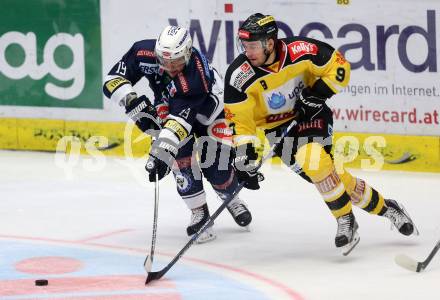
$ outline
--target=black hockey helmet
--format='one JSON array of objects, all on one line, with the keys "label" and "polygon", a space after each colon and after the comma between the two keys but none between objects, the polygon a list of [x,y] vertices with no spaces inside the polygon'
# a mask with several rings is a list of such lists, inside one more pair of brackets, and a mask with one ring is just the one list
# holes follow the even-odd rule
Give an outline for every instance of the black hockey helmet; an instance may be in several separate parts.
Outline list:
[{"label": "black hockey helmet", "polygon": [[260,13],[255,13],[247,18],[244,22],[240,27],[238,33],[238,39],[249,41],[266,40],[270,38],[277,39],[278,27],[275,20],[273,16],[269,15],[264,15]]}]

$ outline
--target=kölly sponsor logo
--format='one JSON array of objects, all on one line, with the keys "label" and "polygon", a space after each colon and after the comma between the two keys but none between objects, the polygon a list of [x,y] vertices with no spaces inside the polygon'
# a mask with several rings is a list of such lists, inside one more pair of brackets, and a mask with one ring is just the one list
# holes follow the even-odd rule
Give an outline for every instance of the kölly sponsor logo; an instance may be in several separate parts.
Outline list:
[{"label": "k\u00f6lly sponsor logo", "polygon": [[296,41],[287,45],[288,50],[292,61],[294,61],[303,56],[308,54],[315,55],[316,55],[318,51],[318,47],[315,44],[303,41]]},{"label": "k\u00f6lly sponsor logo", "polygon": [[[0,10],[0,17],[2,25],[0,32],[0,79],[2,87],[2,94],[0,98],[0,104],[20,106],[42,106],[86,108],[102,108],[103,97],[101,91],[102,82],[101,63],[101,41],[99,8],[96,9],[97,0],[84,0],[79,3],[67,2],[61,7],[57,1],[34,1],[30,7],[13,0],[3,0],[1,6],[11,8],[7,10]],[[46,11],[57,10],[57,18],[48,19]],[[9,13],[14,10],[14,14]]]},{"label": "k\u00f6lly sponsor logo", "polygon": [[[414,14],[411,20],[418,20],[417,25],[400,24],[377,24],[373,26],[368,23],[356,23],[340,24],[336,29],[333,22],[331,26],[315,19],[294,31],[282,18],[278,18],[277,22],[280,32],[278,37],[309,36],[311,32],[322,32],[323,40],[337,47],[350,62],[353,71],[362,68],[368,71],[381,70],[386,70],[391,58],[397,57],[404,68],[411,72],[437,72],[437,51],[436,10],[426,10],[426,16],[421,15],[418,19]],[[202,27],[200,19],[191,19],[189,25],[191,36],[197,35],[198,47],[209,61],[215,61],[214,56],[220,47],[217,41],[221,40],[225,42],[226,53],[216,54],[222,56],[226,55],[226,63],[230,64],[236,56],[235,49],[235,39],[240,20],[214,20],[212,24],[206,24],[206,28]],[[424,41],[417,44],[418,50],[414,52],[414,43],[409,42],[416,36]],[[173,18],[168,20],[171,25],[178,25],[178,20]],[[350,60],[349,53],[356,53],[356,60]],[[361,36],[360,40],[352,40],[352,36]],[[246,32],[241,32],[242,37],[246,39]],[[206,33],[211,28],[211,34]],[[226,30],[220,30],[222,26]],[[221,33],[226,36],[220,37]]]}]

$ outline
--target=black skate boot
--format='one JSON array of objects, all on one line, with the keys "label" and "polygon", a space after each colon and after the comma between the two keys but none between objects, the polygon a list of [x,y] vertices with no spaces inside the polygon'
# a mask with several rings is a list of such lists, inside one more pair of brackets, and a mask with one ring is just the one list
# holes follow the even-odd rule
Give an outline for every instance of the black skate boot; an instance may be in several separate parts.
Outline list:
[{"label": "black skate boot", "polygon": [[360,238],[357,232],[358,225],[352,212],[348,214],[337,218],[337,225],[338,223],[337,233],[335,239],[335,243],[336,247],[341,248],[344,256],[348,255],[352,250],[359,242]]},{"label": "black skate boot", "polygon": [[237,197],[237,198],[232,200],[227,206],[227,208],[237,224],[242,227],[246,227],[250,224],[252,220],[252,216],[246,205],[242,200]]},{"label": "black skate boot", "polygon": [[387,209],[383,215],[384,217],[388,218],[391,222],[398,230],[402,234],[408,236],[412,234],[418,235],[419,233],[408,213],[406,212],[405,208],[394,200],[389,199],[385,199],[385,203],[387,207]]},{"label": "black skate boot", "polygon": [[[192,236],[197,233],[200,229],[206,222],[210,216],[207,204],[206,203],[202,206],[191,210],[192,213],[191,218],[191,222],[187,228],[187,232],[188,236]],[[211,226],[205,230],[198,238],[196,242],[199,243],[203,243],[207,242],[216,238],[216,236]]]}]

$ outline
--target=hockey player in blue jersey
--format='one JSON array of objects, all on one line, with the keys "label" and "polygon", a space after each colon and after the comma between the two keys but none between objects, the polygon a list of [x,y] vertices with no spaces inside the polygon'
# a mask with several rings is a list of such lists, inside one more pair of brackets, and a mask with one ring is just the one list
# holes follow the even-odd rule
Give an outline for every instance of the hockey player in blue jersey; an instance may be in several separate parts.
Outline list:
[{"label": "hockey player in blue jersey", "polygon": [[[103,89],[105,95],[112,101],[125,108],[126,112],[143,132],[153,129],[160,129],[158,135],[152,144],[146,166],[150,181],[155,181],[156,172],[160,180],[172,170],[177,186],[177,191],[193,214],[186,233],[190,236],[196,233],[209,217],[209,213],[201,173],[207,179],[215,191],[222,199],[234,192],[238,185],[238,180],[232,164],[233,155],[227,156],[226,161],[222,161],[220,153],[232,153],[230,143],[232,132],[225,120],[223,98],[223,82],[202,53],[192,46],[192,39],[187,29],[175,26],[167,26],[162,32],[157,40],[153,39],[142,40],[134,43],[130,50],[115,64],[106,77]],[[248,226],[252,217],[244,202],[237,196],[227,207],[237,224],[241,226]],[[133,87],[142,77],[146,78],[154,95],[153,104],[144,96],[138,97]],[[197,242],[204,242],[216,238],[212,228],[208,228],[199,238]],[[199,161],[195,158],[199,155]]]}]

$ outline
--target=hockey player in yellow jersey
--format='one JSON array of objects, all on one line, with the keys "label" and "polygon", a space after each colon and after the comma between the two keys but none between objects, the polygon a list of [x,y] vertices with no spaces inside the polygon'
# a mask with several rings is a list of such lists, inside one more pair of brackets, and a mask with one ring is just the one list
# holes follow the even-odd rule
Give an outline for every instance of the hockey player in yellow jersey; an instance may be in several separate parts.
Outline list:
[{"label": "hockey player in yellow jersey", "polygon": [[350,76],[350,65],[340,52],[323,42],[305,37],[277,38],[278,29],[274,17],[258,13],[252,15],[239,27],[237,43],[242,52],[228,67],[225,78],[225,112],[234,129],[234,142],[236,146],[236,171],[240,180],[245,182],[245,187],[252,189],[259,189],[255,145],[257,128],[263,129],[269,141],[273,143],[273,136],[278,136],[295,119],[298,124],[290,131],[275,152],[284,163],[306,180],[314,184],[337,221],[336,246],[341,248],[345,256],[359,243],[358,227],[351,205],[357,206],[371,214],[387,217],[402,234],[409,235],[418,233],[411,219],[403,207],[394,200],[386,199],[363,180],[355,177],[345,170],[337,172],[331,154],[333,117],[325,101],[348,84]]}]

